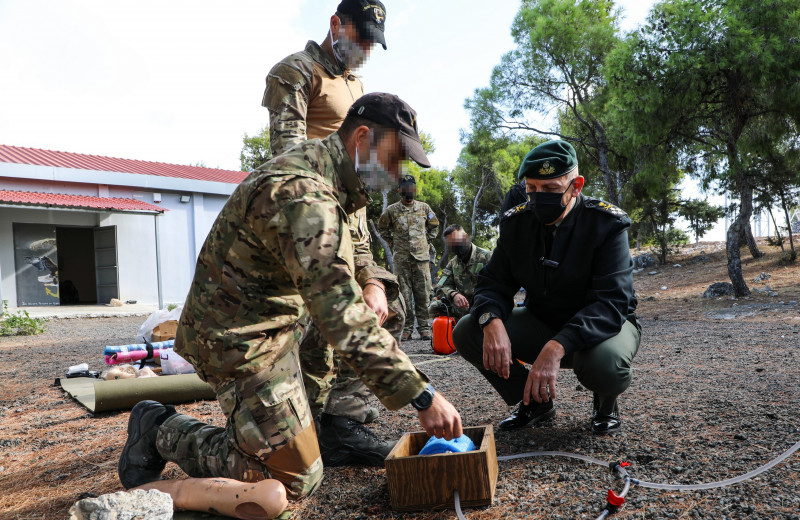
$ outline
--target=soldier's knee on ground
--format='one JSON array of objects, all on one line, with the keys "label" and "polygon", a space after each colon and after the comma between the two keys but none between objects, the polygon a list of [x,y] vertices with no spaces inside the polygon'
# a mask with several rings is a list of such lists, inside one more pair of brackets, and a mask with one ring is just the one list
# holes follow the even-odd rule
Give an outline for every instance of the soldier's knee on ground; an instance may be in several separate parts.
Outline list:
[{"label": "soldier's knee on ground", "polygon": [[319,487],[322,478],[323,466],[315,429],[312,424],[271,455],[264,463],[272,478],[279,480],[286,486],[289,498],[295,500],[311,494]]},{"label": "soldier's knee on ground", "polygon": [[321,484],[323,475],[323,467],[321,457],[313,465],[299,473],[292,479],[283,483],[286,487],[287,491],[287,495],[290,500],[298,500],[309,496],[315,492]]}]

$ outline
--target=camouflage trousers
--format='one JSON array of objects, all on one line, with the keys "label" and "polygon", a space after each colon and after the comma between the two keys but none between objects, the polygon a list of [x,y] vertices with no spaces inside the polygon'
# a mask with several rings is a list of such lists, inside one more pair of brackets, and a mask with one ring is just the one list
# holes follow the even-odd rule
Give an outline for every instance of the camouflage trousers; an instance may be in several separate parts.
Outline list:
[{"label": "camouflage trousers", "polygon": [[277,479],[285,485],[290,498],[295,499],[312,494],[321,483],[323,467],[313,422],[302,382],[297,347],[280,359],[269,369],[224,385],[217,389],[217,399],[227,419],[225,428],[207,424],[186,415],[178,414],[167,419],[159,428],[155,445],[162,457],[177,464],[191,477],[225,477],[252,483],[268,478]]},{"label": "camouflage trousers", "polygon": [[[370,392],[354,370],[346,363],[342,361],[322,336],[318,328],[312,323],[308,328],[300,346],[299,354],[303,380],[312,416],[317,419],[322,412],[349,418],[361,423],[366,419]],[[392,334],[399,344],[405,318],[405,307],[401,294],[388,302],[389,314],[382,327]]]},{"label": "camouflage trousers", "polygon": [[395,270],[406,305],[406,319],[403,334],[411,334],[414,329],[415,319],[417,323],[417,329],[420,335],[430,335],[431,331],[428,310],[428,305],[431,298],[431,279],[429,263],[427,260],[419,261],[411,257],[405,258],[395,257]]}]

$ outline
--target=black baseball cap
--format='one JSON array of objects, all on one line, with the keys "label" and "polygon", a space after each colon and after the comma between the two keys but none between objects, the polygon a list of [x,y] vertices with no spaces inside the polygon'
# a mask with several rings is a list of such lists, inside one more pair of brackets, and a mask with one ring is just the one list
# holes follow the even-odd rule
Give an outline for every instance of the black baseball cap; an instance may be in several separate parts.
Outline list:
[{"label": "black baseball cap", "polygon": [[420,141],[416,122],[417,114],[410,106],[396,95],[385,93],[371,93],[358,98],[350,108],[347,115],[357,116],[397,130],[401,143],[409,158],[426,169],[431,166]]},{"label": "black baseball cap", "polygon": [[387,48],[384,33],[386,14],[385,6],[378,0],[342,0],[337,8],[337,13],[348,15],[352,20],[356,27],[360,38],[373,42],[379,43],[383,46],[384,50]]}]

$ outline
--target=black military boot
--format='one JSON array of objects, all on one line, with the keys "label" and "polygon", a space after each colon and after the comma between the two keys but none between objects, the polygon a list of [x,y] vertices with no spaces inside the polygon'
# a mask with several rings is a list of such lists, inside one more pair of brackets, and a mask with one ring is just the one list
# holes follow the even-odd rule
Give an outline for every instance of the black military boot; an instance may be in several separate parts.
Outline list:
[{"label": "black military boot", "polygon": [[381,439],[373,432],[362,424],[349,418],[323,413],[320,418],[321,431],[317,435],[324,466],[362,465],[383,466],[386,457],[397,442],[388,442]]},{"label": "black military boot", "polygon": [[621,428],[622,421],[619,412],[617,401],[615,398],[613,402],[613,407],[607,406],[603,407],[612,409],[609,413],[601,413],[600,398],[598,394],[594,392],[593,403],[593,411],[591,421],[592,431],[596,434],[608,434],[618,432]]},{"label": "black military boot", "polygon": [[118,474],[123,487],[127,489],[160,479],[161,474],[167,462],[158,452],[156,448],[156,439],[159,426],[169,417],[177,413],[173,406],[166,406],[154,401],[142,401],[135,405],[130,414],[128,426],[128,437],[120,458],[118,466]]},{"label": "black military boot", "polygon": [[510,430],[517,429],[529,426],[551,419],[555,416],[555,411],[552,399],[545,403],[537,403],[533,400],[526,406],[522,401],[509,417],[500,422],[498,428],[501,430]]}]

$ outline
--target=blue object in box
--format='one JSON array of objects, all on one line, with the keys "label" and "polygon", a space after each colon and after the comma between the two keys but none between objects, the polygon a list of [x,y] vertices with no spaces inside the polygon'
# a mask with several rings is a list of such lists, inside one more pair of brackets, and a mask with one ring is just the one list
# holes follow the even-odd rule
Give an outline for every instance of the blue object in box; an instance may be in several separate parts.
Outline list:
[{"label": "blue object in box", "polygon": [[460,453],[477,450],[471,438],[465,435],[460,436],[449,441],[443,438],[435,437],[431,437],[420,451],[418,455],[426,455],[450,453]]}]

